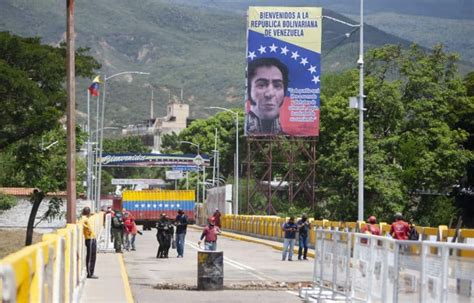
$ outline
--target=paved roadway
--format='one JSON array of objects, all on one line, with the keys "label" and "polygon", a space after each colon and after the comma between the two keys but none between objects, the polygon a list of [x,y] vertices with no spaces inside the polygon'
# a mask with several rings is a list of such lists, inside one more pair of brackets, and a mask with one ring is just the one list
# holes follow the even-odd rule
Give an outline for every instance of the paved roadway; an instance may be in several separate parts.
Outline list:
[{"label": "paved roadway", "polygon": [[264,245],[242,241],[220,236],[218,240],[218,250],[224,251],[224,291],[199,291],[195,290],[197,283],[197,252],[199,248],[197,244],[201,231],[189,228],[186,238],[186,244],[183,258],[177,258],[176,250],[170,250],[170,259],[155,259],[158,245],[155,236],[156,230],[142,232],[143,236],[137,235],[136,241],[137,251],[124,253],[124,258],[132,292],[135,302],[194,302],[257,302],[302,302],[297,296],[297,289],[288,289],[281,283],[286,283],[290,286],[311,281],[313,272],[313,258],[308,261],[297,261],[297,256],[293,256],[294,262],[281,261],[281,251],[272,248]]}]

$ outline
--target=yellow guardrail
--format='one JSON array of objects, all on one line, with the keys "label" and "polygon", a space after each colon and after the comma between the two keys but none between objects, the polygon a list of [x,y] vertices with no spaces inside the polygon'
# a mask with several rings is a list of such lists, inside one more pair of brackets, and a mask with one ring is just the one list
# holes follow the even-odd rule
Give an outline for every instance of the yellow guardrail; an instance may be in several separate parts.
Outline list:
[{"label": "yellow guardrail", "polygon": [[[288,219],[275,216],[260,216],[238,215],[225,215],[221,218],[222,228],[229,231],[233,231],[246,234],[277,241],[283,240],[284,234],[281,227]],[[435,227],[425,227],[415,226],[422,240],[444,242],[451,242],[452,238],[456,235],[456,229],[449,229],[446,225]],[[367,224],[364,222],[343,222],[323,220],[315,220],[311,219],[309,220],[313,227],[334,230],[345,230],[351,232],[359,230]],[[474,244],[474,230],[462,229],[458,231],[456,243],[467,243]],[[383,236],[389,234],[391,225],[384,222],[380,222],[379,226]],[[311,229],[309,236],[309,241],[312,245],[316,245],[316,237],[314,229]],[[472,251],[460,251],[461,256],[474,257],[474,252]]]},{"label": "yellow guardrail", "polygon": [[[4,303],[11,302],[66,302],[77,302],[79,298],[79,291],[86,277],[85,259],[86,255],[85,241],[83,237],[81,220],[75,224],[69,224],[64,228],[52,233],[43,235],[42,241],[11,254],[0,260],[0,301]],[[103,227],[103,214],[99,213],[94,215],[89,219],[98,237]]]}]

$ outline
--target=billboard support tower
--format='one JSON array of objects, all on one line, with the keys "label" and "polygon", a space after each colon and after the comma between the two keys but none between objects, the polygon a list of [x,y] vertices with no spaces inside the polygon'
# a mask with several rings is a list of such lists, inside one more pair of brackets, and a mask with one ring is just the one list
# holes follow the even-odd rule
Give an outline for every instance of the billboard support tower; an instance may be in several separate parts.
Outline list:
[{"label": "billboard support tower", "polygon": [[[316,137],[290,137],[276,136],[270,137],[247,137],[247,156],[245,163],[247,180],[246,185],[246,201],[248,214],[255,214],[259,213],[274,214],[281,210],[281,206],[275,203],[275,198],[279,196],[281,200],[286,199],[290,205],[297,203],[301,206],[309,207],[314,211],[315,201],[315,182],[316,172],[315,168],[316,160]],[[279,151],[279,155],[275,158],[274,149]],[[279,171],[285,171],[281,175],[277,175]],[[264,195],[264,199],[258,197]]]}]

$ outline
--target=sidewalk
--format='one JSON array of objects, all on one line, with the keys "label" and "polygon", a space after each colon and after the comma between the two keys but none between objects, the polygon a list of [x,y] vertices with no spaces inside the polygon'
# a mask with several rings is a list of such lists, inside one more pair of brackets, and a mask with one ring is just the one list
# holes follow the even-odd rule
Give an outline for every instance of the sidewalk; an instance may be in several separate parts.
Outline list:
[{"label": "sidewalk", "polygon": [[114,253],[98,253],[96,263],[94,274],[98,276],[98,279],[86,279],[79,302],[84,303],[94,302],[103,303],[107,302],[122,303],[134,303],[132,296],[126,271],[124,266],[123,255]]}]

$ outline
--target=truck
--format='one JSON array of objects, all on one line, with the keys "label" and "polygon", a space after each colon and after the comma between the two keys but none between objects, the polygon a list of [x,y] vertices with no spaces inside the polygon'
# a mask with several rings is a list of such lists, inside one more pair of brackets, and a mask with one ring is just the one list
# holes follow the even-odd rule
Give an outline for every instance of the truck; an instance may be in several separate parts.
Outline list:
[{"label": "truck", "polygon": [[191,223],[195,222],[195,190],[124,190],[122,194],[121,208],[125,208],[135,219],[136,225],[143,225],[143,230],[151,230],[151,228],[155,226],[162,213],[165,213],[170,219],[174,219],[177,215],[178,209],[182,209],[190,222]]}]

